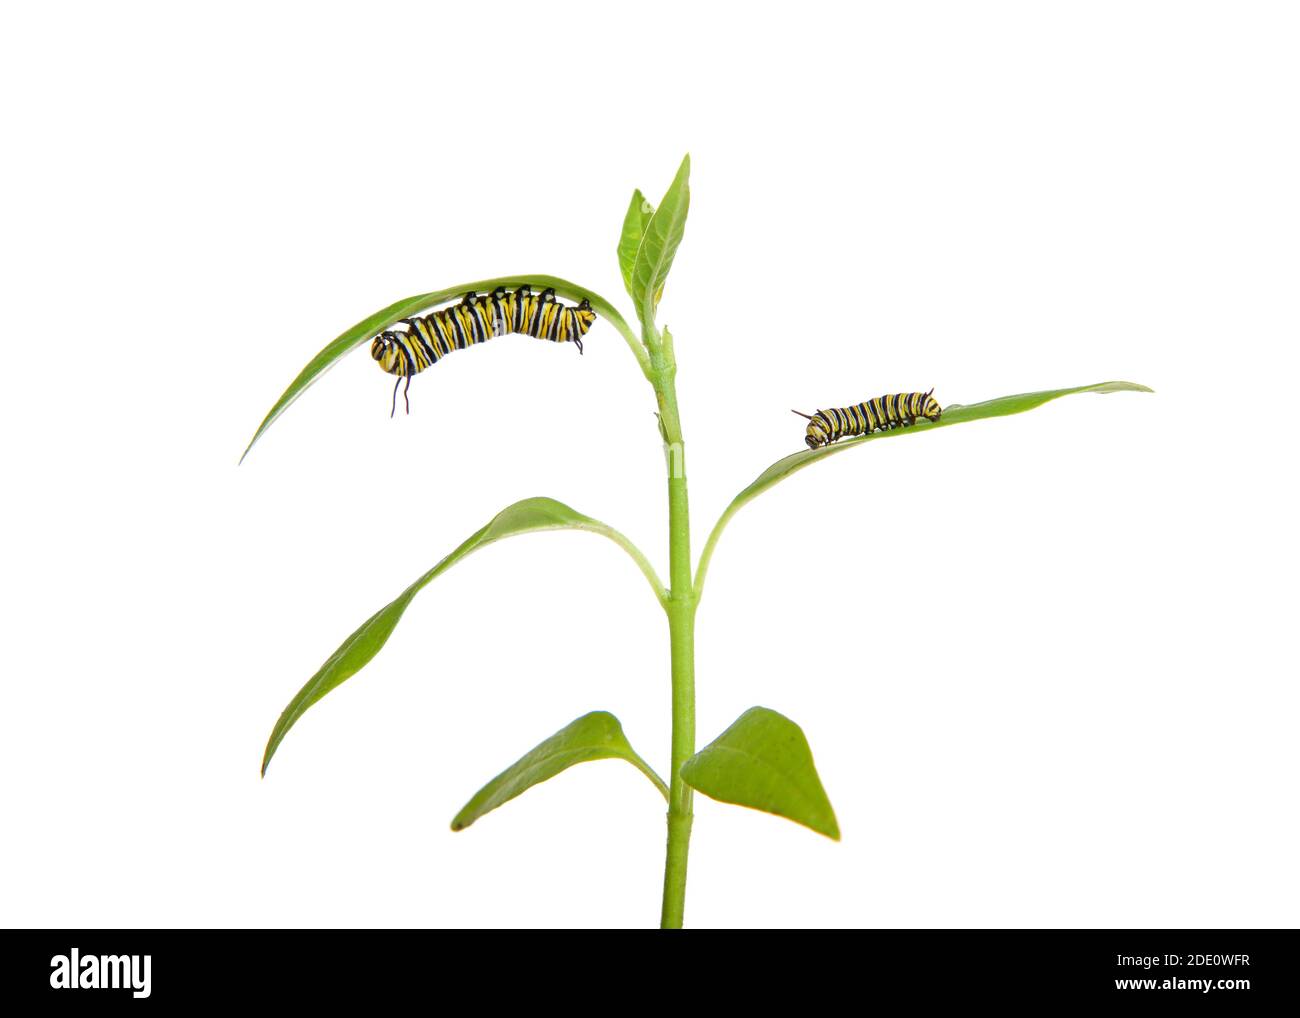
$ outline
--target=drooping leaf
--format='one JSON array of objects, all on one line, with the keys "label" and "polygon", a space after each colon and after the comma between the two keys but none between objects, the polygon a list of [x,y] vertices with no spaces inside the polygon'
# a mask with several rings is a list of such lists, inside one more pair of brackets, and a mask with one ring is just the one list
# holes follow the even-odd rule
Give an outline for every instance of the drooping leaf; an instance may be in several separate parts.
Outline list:
[{"label": "drooping leaf", "polygon": [[[813,463],[872,441],[926,433],[931,430],[988,418],[1025,412],[1063,396],[1080,393],[1107,393],[1123,391],[1152,392],[1147,386],[1124,381],[1111,381],[1084,386],[1011,395],[969,405],[952,404],[944,409],[939,421],[918,420],[914,426],[846,439],[815,449],[806,449],[787,456],[772,464],[734,498],[716,524],[707,541],[697,570],[696,583],[697,591],[701,589],[716,542],[725,526],[741,507],[782,480]],[[801,426],[797,432],[802,436],[804,430]]]},{"label": "drooping leaf", "polygon": [[594,292],[557,277],[541,274],[524,274],[476,281],[403,299],[376,312],[348,329],[324,347],[304,368],[276,402],[258,428],[241,458],[241,463],[252,447],[271,425],[300,395],[341,358],[374,336],[396,323],[472,291],[489,293],[500,285],[513,289],[526,282],[536,289],[553,288],[560,297],[575,301],[588,299],[597,315],[609,321],[632,348],[639,361],[644,364],[644,349],[619,312],[607,301]]},{"label": "drooping leaf", "polygon": [[637,308],[638,315],[645,324],[653,321],[656,296],[663,288],[682,237],[689,207],[689,182],[690,160],[688,154],[683,160],[675,177],[663,199],[647,224],[634,261],[630,291]]},{"label": "drooping leaf", "polygon": [[480,818],[535,785],[545,781],[576,764],[594,760],[614,758],[626,760],[643,773],[667,799],[668,789],[660,778],[630,746],[617,719],[609,712],[595,711],[580,717],[535,747],[479,790],[454,818],[451,825],[453,831],[463,830]]},{"label": "drooping leaf", "polygon": [[684,782],[700,792],[719,801],[745,806],[785,817],[838,841],[840,834],[835,815],[816,770],[808,743],[800,727],[779,713],[763,707],[750,708],[720,736],[682,764],[680,774]]},{"label": "drooping leaf", "polygon": [[629,294],[635,301],[635,295],[632,289],[632,273],[636,257],[646,226],[655,210],[652,204],[647,201],[638,188],[633,194],[624,221],[617,250],[619,264],[625,287]]},{"label": "drooping leaf", "polygon": [[413,583],[397,598],[374,614],[343,642],[293,698],[280,716],[269,738],[262,765],[263,774],[281,741],[306,710],[368,663],[385,644],[414,596],[434,579],[471,553],[505,537],[533,531],[568,528],[592,532],[609,538],[626,550],[638,564],[661,600],[666,596],[653,569],[640,551],[618,531],[551,498],[537,497],[523,500],[509,506]]}]

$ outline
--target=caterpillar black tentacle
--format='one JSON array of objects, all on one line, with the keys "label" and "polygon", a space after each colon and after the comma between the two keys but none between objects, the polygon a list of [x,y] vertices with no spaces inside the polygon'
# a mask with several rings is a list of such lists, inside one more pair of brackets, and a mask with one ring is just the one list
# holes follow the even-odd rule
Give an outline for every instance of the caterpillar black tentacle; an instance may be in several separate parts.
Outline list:
[{"label": "caterpillar black tentacle", "polygon": [[406,407],[406,411],[409,415],[409,390],[411,375],[398,375],[397,379],[395,383],[392,398],[392,408],[390,412],[390,419],[395,416],[396,397],[398,389],[401,385],[404,378],[406,382],[406,387],[403,393]]},{"label": "caterpillar black tentacle", "polygon": [[810,449],[816,449],[847,437],[870,434],[876,431],[913,425],[919,417],[938,422],[943,409],[932,396],[933,388],[925,393],[916,392],[885,395],[853,406],[818,411],[811,415],[797,411],[791,411],[808,420],[805,440]]},{"label": "caterpillar black tentacle", "polygon": [[393,393],[392,412],[395,416],[397,388],[406,378],[405,400],[408,414],[410,379],[448,354],[502,335],[518,333],[555,342],[573,342],[581,355],[583,351],[582,338],[597,318],[588,299],[584,299],[574,308],[557,301],[554,290],[549,288],[535,295],[526,283],[511,293],[501,286],[488,295],[465,294],[460,303],[428,314],[403,320],[404,330],[386,330],[375,337],[371,345],[371,355],[385,372],[398,376]]}]

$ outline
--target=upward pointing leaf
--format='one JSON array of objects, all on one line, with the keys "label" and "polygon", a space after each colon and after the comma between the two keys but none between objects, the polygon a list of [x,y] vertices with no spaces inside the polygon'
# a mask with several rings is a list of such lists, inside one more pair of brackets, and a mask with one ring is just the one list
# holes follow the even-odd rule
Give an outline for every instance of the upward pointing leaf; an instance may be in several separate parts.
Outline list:
[{"label": "upward pointing leaf", "polygon": [[619,264],[625,287],[630,295],[636,298],[632,288],[632,274],[637,253],[644,235],[646,226],[655,210],[638,189],[633,194],[623,225],[617,251]]},{"label": "upward pointing leaf", "polygon": [[806,449],[789,455],[772,464],[734,498],[715,525],[706,542],[696,574],[696,590],[701,591],[715,545],[725,527],[738,510],[759,495],[794,473],[818,461],[872,441],[925,433],[930,430],[994,417],[1022,413],[1064,396],[1082,393],[1108,393],[1124,391],[1152,392],[1147,386],[1124,381],[1110,381],[1092,385],[1011,395],[970,405],[954,404],[944,408],[939,421],[918,420],[915,426],[846,439],[815,449]]},{"label": "upward pointing leaf", "polygon": [[811,463],[870,441],[919,434],[929,430],[994,417],[1022,413],[1066,395],[1082,393],[1107,393],[1123,391],[1152,392],[1146,386],[1123,381],[1112,381],[1079,387],[1033,392],[1002,397],[970,405],[954,404],[944,408],[939,421],[919,420],[914,427],[873,433],[869,435],[847,439],[815,449],[802,450],[774,463],[737,496],[737,501],[749,498]]},{"label": "upward pointing leaf", "polygon": [[611,758],[624,759],[643,772],[667,799],[668,791],[663,782],[629,744],[618,720],[609,712],[595,711],[579,718],[541,743],[480,789],[452,821],[452,831],[461,831],[483,816],[534,786],[581,762]]},{"label": "upward pointing leaf", "polygon": [[630,291],[637,308],[637,312],[643,323],[653,323],[656,297],[664,285],[672,265],[677,248],[682,238],[689,207],[689,182],[690,160],[688,154],[683,160],[673,181],[659,206],[648,222],[634,261]]},{"label": "upward pointing leaf", "polygon": [[369,618],[335,651],[289,703],[275,725],[267,744],[262,765],[263,774],[280,743],[299,718],[314,704],[365,666],[383,647],[415,595],[437,577],[471,553],[502,538],[526,532],[565,528],[590,531],[608,537],[629,552],[650,581],[658,596],[662,596],[662,587],[645,558],[621,533],[550,498],[539,497],[522,500],[508,507],[412,584],[396,599]]},{"label": "upward pointing leaf", "polygon": [[779,713],[763,707],[750,708],[720,736],[682,765],[680,775],[689,786],[719,801],[741,805],[786,817],[838,841],[840,836],[834,813],[817,773],[808,743],[799,726]]}]

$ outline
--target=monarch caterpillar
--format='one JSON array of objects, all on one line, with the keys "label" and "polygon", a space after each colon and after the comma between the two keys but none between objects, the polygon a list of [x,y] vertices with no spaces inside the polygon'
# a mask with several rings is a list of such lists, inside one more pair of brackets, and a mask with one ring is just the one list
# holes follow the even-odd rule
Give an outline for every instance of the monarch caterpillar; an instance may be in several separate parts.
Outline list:
[{"label": "monarch caterpillar", "polygon": [[586,298],[576,308],[557,302],[554,290],[550,288],[535,296],[526,283],[512,293],[500,286],[489,295],[479,296],[472,292],[466,294],[461,303],[424,316],[405,319],[406,331],[387,330],[374,337],[370,354],[385,372],[396,376],[391,416],[395,414],[397,389],[406,379],[406,409],[409,414],[409,385],[412,377],[450,353],[501,335],[519,333],[556,342],[574,342],[581,354],[582,338],[597,318]]},{"label": "monarch caterpillar", "polygon": [[885,395],[850,407],[818,411],[812,415],[792,411],[808,420],[805,441],[812,450],[845,437],[870,434],[875,431],[913,425],[919,416],[935,422],[939,419],[942,411],[938,401],[933,398],[933,389],[926,393],[915,392]]}]

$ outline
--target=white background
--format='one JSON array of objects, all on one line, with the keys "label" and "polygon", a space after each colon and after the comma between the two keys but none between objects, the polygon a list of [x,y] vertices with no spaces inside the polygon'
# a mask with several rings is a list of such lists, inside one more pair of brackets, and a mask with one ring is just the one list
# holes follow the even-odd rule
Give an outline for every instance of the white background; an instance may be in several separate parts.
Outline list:
[{"label": "white background", "polygon": [[774,817],[697,798],[686,920],[696,926],[1292,926],[1297,925],[1295,424],[1300,207],[1295,9],[1287,4],[1046,4],[353,6],[10,5],[0,27],[4,504],[0,737],[0,921],[9,926],[637,926],[658,921],[663,803],[634,770],[613,760],[575,768],[454,836],[448,821],[481,783],[576,715],[604,707],[662,772],[669,744],[667,628],[639,573],[613,545],[585,533],[530,535],[483,550],[424,591],[375,662],[308,713],[260,780],[262,745],[282,707],[350,630],[510,501],[545,493],[622,529],[666,570],[666,508],[653,395],[612,327],[596,325],[585,354],[515,336],[454,357],[413,382],[411,416],[389,420],[389,381],[360,350],[308,391],[237,469],[245,442],[279,393],[325,341],[390,300],[483,276],[544,271],[579,281],[626,309],[613,249],[632,187],[658,200],[686,150],[694,163],[690,223],[659,312],[676,334],[697,548],[729,498],[772,461],[803,446],[799,410],[932,386],[945,404],[1123,377],[1153,386],[1156,395],[1075,396],[1029,414],[865,446],[799,474],[741,512],[720,542],[698,619],[698,724],[701,745],[755,703],[782,711],[804,727],[844,834],[840,845]]}]

